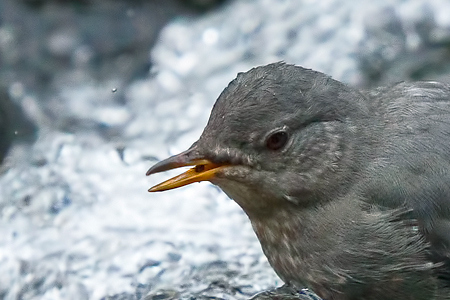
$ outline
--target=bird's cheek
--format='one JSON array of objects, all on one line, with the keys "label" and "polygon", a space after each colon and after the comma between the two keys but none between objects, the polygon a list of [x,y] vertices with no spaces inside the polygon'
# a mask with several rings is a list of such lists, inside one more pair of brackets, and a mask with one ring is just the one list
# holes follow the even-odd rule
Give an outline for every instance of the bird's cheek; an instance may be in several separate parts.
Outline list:
[{"label": "bird's cheek", "polygon": [[309,203],[314,202],[314,191],[310,184],[305,177],[299,176],[299,174],[284,174],[286,175],[279,178],[278,183],[279,193],[282,194],[282,198],[290,202],[302,205],[306,205]]},{"label": "bird's cheek", "polygon": [[245,183],[248,179],[250,175],[251,171],[251,169],[245,166],[237,165],[230,165],[225,168],[223,168],[216,173],[214,177],[211,181],[212,183],[217,184],[214,182],[219,182],[225,180],[238,182]]}]

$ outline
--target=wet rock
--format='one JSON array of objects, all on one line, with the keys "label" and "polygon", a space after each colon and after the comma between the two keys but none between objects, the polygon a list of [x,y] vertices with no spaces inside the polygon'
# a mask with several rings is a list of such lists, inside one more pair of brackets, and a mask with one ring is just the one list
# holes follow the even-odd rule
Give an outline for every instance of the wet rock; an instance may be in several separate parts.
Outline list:
[{"label": "wet rock", "polygon": [[28,141],[32,142],[37,129],[33,122],[26,116],[21,107],[13,102],[10,98],[6,89],[0,86],[0,163],[2,162],[13,142]]},{"label": "wet rock", "polygon": [[249,300],[323,300],[313,292],[307,289],[297,289],[289,285],[285,285],[281,287],[273,290],[262,292],[254,296]]},{"label": "wet rock", "polygon": [[401,13],[405,15],[405,11],[400,11],[392,7],[385,7],[372,11],[366,20],[365,37],[359,48],[358,54],[361,70],[364,76],[363,86],[374,86],[390,84],[404,80],[429,80],[450,81],[450,26],[439,26],[435,16],[437,15],[428,3],[417,3],[410,8],[408,18],[404,18]]}]

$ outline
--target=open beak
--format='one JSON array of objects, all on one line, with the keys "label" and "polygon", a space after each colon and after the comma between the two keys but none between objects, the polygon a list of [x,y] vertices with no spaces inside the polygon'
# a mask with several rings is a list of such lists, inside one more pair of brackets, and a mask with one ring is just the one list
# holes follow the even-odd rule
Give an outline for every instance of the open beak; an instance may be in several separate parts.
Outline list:
[{"label": "open beak", "polygon": [[225,164],[216,164],[198,155],[195,146],[190,149],[179,154],[166,159],[156,164],[147,171],[146,175],[148,176],[157,173],[182,167],[191,166],[196,166],[181,174],[154,186],[147,191],[152,192],[158,192],[178,188],[195,182],[208,181],[215,177],[218,171],[228,166]]}]

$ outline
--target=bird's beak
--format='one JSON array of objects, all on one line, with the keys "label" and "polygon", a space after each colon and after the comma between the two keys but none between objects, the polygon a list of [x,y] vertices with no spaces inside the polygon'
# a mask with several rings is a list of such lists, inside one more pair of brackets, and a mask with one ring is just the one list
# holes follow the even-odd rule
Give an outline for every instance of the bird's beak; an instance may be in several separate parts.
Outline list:
[{"label": "bird's beak", "polygon": [[188,150],[179,154],[166,159],[156,164],[147,171],[146,176],[157,173],[181,167],[192,166],[196,166],[179,175],[154,186],[147,191],[151,192],[155,192],[173,189],[187,185],[195,182],[206,181],[210,180],[215,177],[218,171],[226,167],[226,164],[217,164],[199,155],[195,146]]}]

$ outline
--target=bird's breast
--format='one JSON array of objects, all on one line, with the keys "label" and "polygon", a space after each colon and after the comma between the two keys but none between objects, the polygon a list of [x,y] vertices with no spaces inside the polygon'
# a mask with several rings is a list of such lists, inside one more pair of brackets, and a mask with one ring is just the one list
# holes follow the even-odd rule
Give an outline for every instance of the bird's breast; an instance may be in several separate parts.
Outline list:
[{"label": "bird's breast", "polygon": [[[329,272],[335,268],[333,264],[335,260],[333,257],[336,253],[335,247],[340,243],[337,241],[339,234],[336,234],[336,227],[333,230],[330,223],[320,221],[319,211],[308,212],[304,214],[301,212],[292,213],[291,211],[284,211],[280,210],[274,214],[274,216],[252,221],[253,228],[261,244],[263,251],[272,267],[278,275],[284,282],[292,284],[302,288],[307,287],[312,289],[317,292],[324,289],[328,282],[332,281],[337,282],[345,280],[341,277]],[[327,291],[323,291],[321,296],[327,295]]]}]

